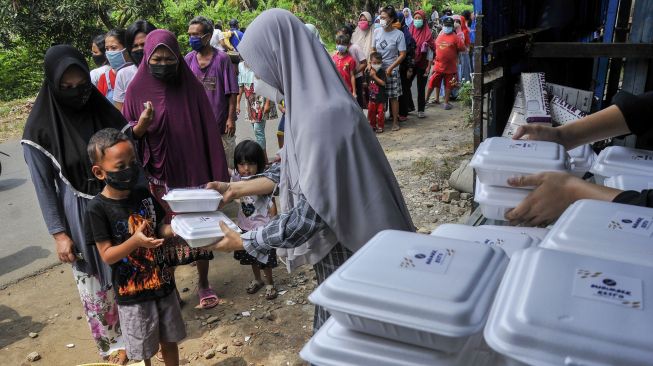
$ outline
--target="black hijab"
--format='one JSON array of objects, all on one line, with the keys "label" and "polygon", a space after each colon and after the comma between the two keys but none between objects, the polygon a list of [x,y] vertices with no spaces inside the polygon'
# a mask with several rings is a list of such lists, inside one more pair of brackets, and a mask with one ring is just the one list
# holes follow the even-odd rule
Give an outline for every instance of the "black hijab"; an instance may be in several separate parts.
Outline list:
[{"label": "black hijab", "polygon": [[68,45],[56,45],[47,50],[44,61],[45,79],[27,121],[21,143],[30,145],[47,155],[52,161],[64,182],[75,190],[75,194],[89,198],[100,192],[103,186],[92,174],[91,163],[86,151],[87,144],[93,134],[104,128],[122,129],[128,124],[122,115],[90,82],[72,90],[60,90],[60,81],[65,71],[71,66],[78,67],[88,76],[89,72],[87,62],[78,50]]}]

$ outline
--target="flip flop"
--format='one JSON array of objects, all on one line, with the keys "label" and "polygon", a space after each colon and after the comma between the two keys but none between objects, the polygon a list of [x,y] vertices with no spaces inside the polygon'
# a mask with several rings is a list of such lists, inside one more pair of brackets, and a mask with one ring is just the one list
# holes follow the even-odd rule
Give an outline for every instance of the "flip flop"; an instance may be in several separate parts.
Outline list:
[{"label": "flip flop", "polygon": [[378,128],[376,131],[377,134],[382,134],[384,131],[384,129],[382,128]]},{"label": "flip flop", "polygon": [[[198,295],[200,302],[199,307],[203,309],[209,309],[213,308],[219,304],[220,299],[211,287],[204,289],[198,289]],[[213,303],[209,303],[208,304],[209,300],[214,300]]]},{"label": "flip flop", "polygon": [[254,280],[252,280],[246,290],[247,293],[249,294],[253,294],[257,293],[260,289],[264,287],[264,283],[260,281]]},{"label": "flip flop", "polygon": [[394,131],[399,131],[400,129],[400,127],[398,126],[393,126],[391,130]]}]

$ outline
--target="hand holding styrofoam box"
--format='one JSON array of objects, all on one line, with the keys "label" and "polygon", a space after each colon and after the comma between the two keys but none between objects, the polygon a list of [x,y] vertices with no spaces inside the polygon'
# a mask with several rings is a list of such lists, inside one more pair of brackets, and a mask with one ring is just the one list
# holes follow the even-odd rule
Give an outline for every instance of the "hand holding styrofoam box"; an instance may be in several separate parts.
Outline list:
[{"label": "hand holding styrofoam box", "polygon": [[215,212],[189,213],[176,215],[172,220],[171,225],[174,232],[181,237],[193,248],[207,246],[213,244],[225,236],[218,223],[224,222],[230,229],[240,233],[240,228],[222,212],[217,211]]},{"label": "hand holding styrofoam box", "polygon": [[212,212],[217,210],[222,199],[222,195],[214,189],[172,189],[167,194],[162,197],[168,204],[173,212],[178,213],[203,212]]},{"label": "hand holding styrofoam box", "polygon": [[595,365],[599,366],[616,365],[641,366],[650,365],[653,358],[653,338],[651,334],[653,323],[653,267],[636,265],[543,248],[530,248],[515,254],[511,260],[494,302],[484,333],[485,339],[489,346],[518,363],[530,365]]},{"label": "hand holding styrofoam box", "polygon": [[563,146],[553,142],[525,140],[514,140],[503,137],[494,137],[486,140],[481,143],[470,162],[470,166],[474,168],[481,183],[492,186],[509,187],[507,180],[511,177],[534,174],[547,171],[567,172],[570,167],[569,158]]},{"label": "hand holding styrofoam box", "polygon": [[653,151],[631,148],[620,146],[612,146],[602,150],[592,167],[590,171],[595,175],[595,179],[598,184],[604,184],[605,179],[617,175],[638,175],[653,176]]},{"label": "hand holding styrofoam box", "polygon": [[475,189],[474,199],[479,205],[483,216],[489,219],[502,221],[506,221],[505,216],[506,213],[516,207],[527,197],[531,190],[527,189],[500,187],[488,185],[479,182],[478,177],[477,178]]},{"label": "hand holding styrofoam box", "polygon": [[472,242],[399,231],[388,230],[380,232],[315,290],[309,297],[310,301],[327,309],[340,325],[362,332],[447,353],[459,352],[468,340],[483,328],[489,308],[508,261],[507,257],[501,249]]}]

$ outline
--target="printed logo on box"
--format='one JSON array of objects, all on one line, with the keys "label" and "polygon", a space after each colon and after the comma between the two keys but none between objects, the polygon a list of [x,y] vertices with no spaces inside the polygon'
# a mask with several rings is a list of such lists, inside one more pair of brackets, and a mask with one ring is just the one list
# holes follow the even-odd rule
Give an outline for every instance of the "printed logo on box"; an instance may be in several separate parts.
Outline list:
[{"label": "printed logo on box", "polygon": [[637,161],[653,161],[653,155],[649,154],[641,153],[636,153],[638,154],[633,154],[631,155],[631,159]]},{"label": "printed logo on box", "polygon": [[639,279],[605,273],[598,271],[594,271],[583,269],[577,269],[574,279],[572,295],[583,298],[606,302],[634,309],[643,309],[644,306],[642,293],[643,281]]},{"label": "printed logo on box", "polygon": [[517,142],[514,142],[509,145],[508,146],[509,149],[517,149],[535,151],[537,150],[537,143],[526,141],[521,141]]},{"label": "printed logo on box", "polygon": [[215,218],[211,217],[202,216],[198,219],[202,222],[208,223],[216,221]]},{"label": "printed logo on box", "polygon": [[481,241],[475,241],[475,242],[493,247],[494,246],[502,246],[504,243],[504,239],[499,238],[495,239],[487,238],[485,240]]},{"label": "printed logo on box", "polygon": [[641,235],[648,237],[653,233],[653,217],[645,217],[629,213],[618,211],[611,219],[608,224],[608,228],[612,230],[619,231]]},{"label": "printed logo on box", "polygon": [[453,249],[430,248],[424,247],[410,249],[401,261],[400,266],[402,268],[419,270],[433,273],[444,274],[447,270],[450,263],[455,252]]}]

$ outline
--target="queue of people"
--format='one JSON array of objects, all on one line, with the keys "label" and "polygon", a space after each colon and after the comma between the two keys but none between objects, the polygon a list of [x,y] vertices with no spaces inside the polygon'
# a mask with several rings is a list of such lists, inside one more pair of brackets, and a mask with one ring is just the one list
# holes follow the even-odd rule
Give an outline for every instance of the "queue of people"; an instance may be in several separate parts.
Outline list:
[{"label": "queue of people", "polygon": [[[179,294],[176,290],[174,268],[195,262],[198,273],[198,308],[210,309],[221,302],[208,280],[209,263],[215,251],[229,251],[241,264],[251,266],[254,278],[245,291],[252,294],[264,288],[267,300],[277,296],[271,272],[277,265],[276,255],[284,257],[289,271],[305,264],[313,265],[320,283],[377,232],[384,229],[415,230],[397,182],[383,151],[355,98],[354,86],[362,84],[362,68],[351,68],[352,94],[344,89],[320,38],[290,12],[270,9],[257,18],[243,36],[232,21],[228,44],[236,46],[243,62],[236,68],[228,53],[211,46],[215,31],[213,22],[201,16],[190,20],[188,30],[191,52],[182,56],[175,34],[144,21],[134,22],[127,31],[115,30],[93,40],[92,53],[98,69],[90,71],[82,53],[69,45],[52,46],[45,55],[45,79],[25,129],[22,144],[42,212],[61,262],[70,262],[91,333],[101,356],[112,363],[159,358],[167,365],[179,364],[177,343],[185,337]],[[203,188],[220,190],[226,203],[239,198],[238,225],[246,231],[242,236],[222,226],[225,238],[211,247],[192,248],[169,228],[173,213],[162,197],[176,188]],[[265,155],[264,124],[278,108],[284,114],[282,130],[284,144],[276,163],[270,165]],[[258,139],[233,146],[238,101],[247,98],[248,118]],[[316,309],[313,329],[317,330],[329,315],[324,309]],[[343,29],[342,46],[350,45],[351,32]],[[278,193],[280,205],[278,215],[271,195]],[[324,82],[318,87],[305,89],[317,78]],[[364,170],[356,162],[360,156],[367,157]],[[372,188],[363,184],[371,179],[378,183]],[[290,43],[286,34],[294,34]]]},{"label": "queue of people", "polygon": [[[390,5],[379,12],[378,29],[374,30],[371,13],[361,12],[356,29],[344,28],[337,32],[337,54],[328,55],[315,27],[306,25],[288,11],[276,9],[265,11],[251,23],[245,35],[237,30],[238,22],[231,22],[229,42],[243,59],[236,67],[227,53],[213,46],[216,34],[213,22],[203,16],[190,19],[188,30],[191,52],[182,56],[175,34],[140,20],[126,30],[113,30],[93,40],[91,52],[98,69],[90,71],[82,53],[69,45],[52,46],[45,55],[45,79],[26,125],[22,141],[25,156],[46,225],[62,262],[70,263],[90,329],[101,356],[118,364],[160,356],[167,366],[179,364],[177,343],[186,337],[181,310],[182,303],[175,286],[174,267],[196,263],[198,274],[198,306],[208,310],[221,302],[208,280],[209,263],[215,252],[234,252],[234,259],[251,268],[254,278],[244,291],[253,295],[265,287],[266,300],[278,296],[271,274],[281,256],[290,272],[302,265],[313,265],[319,285],[380,230],[415,230],[396,179],[374,132],[383,132],[387,105],[392,113],[392,129],[398,131],[403,111],[410,110],[401,97],[413,80],[439,95],[441,83],[445,85],[445,110],[458,75],[457,63],[466,43],[465,32],[456,33],[455,18],[446,16],[438,21],[444,30],[435,37],[426,28],[426,12],[398,12]],[[162,198],[171,188],[205,188],[220,191],[224,204],[239,199],[238,225],[246,232],[239,234],[221,222],[224,238],[210,246],[193,250],[168,225],[174,213]],[[513,223],[538,225],[556,218],[576,199],[595,198],[652,206],[651,192],[635,193],[598,188],[566,176],[546,173],[514,180],[511,184],[537,187],[522,204],[506,215]],[[569,148],[598,139],[630,132],[641,134],[651,129],[643,120],[653,105],[650,93],[641,97],[622,95],[616,105],[573,124],[554,129],[538,126],[523,126],[514,137],[556,141]],[[270,164],[265,153],[265,123],[277,107],[282,114],[283,147],[276,162]],[[256,138],[234,146],[235,123],[243,95]],[[316,332],[330,315],[326,310],[316,305],[313,328]],[[429,93],[418,91],[418,111],[423,113]],[[125,90],[122,102],[117,95],[118,85]],[[564,196],[551,204],[551,194]]]},{"label": "queue of people", "polygon": [[[461,82],[471,82],[471,68],[470,49],[472,42],[472,34],[469,29],[474,15],[468,11],[460,15],[453,15],[450,9],[444,9],[442,19],[433,7],[430,16],[423,10],[412,11],[407,6],[400,12],[390,5],[379,9],[374,21],[370,12],[363,12],[359,15],[356,27],[346,25],[336,33],[336,51],[333,55],[333,60],[347,89],[356,99],[360,107],[368,110],[370,124],[376,133],[384,133],[384,122],[379,123],[379,114],[371,112],[367,101],[372,97],[377,101],[383,99],[385,120],[385,109],[389,110],[392,121],[392,131],[399,131],[401,122],[407,121],[409,113],[417,111],[417,118],[424,118],[427,102],[435,89],[436,94],[432,104],[440,104],[441,89],[444,95],[443,109],[448,110],[452,108],[450,100],[455,98]],[[369,88],[373,73],[371,57],[372,53],[379,53],[382,58],[382,67],[386,74],[382,86],[377,79],[373,92]],[[412,85],[417,79],[417,108],[415,107],[412,94]],[[378,107],[376,101],[373,107]]]}]

